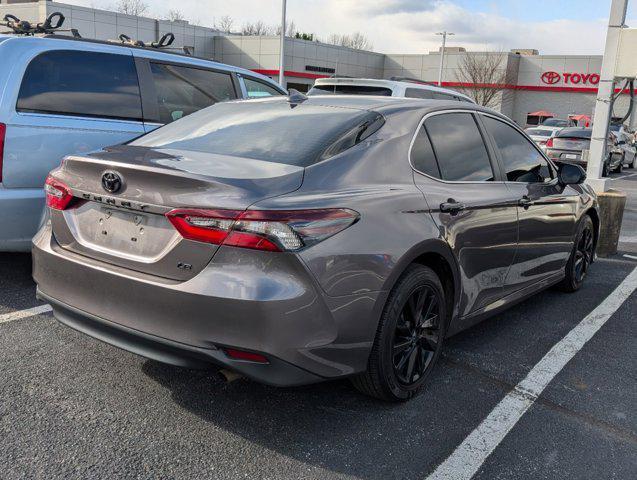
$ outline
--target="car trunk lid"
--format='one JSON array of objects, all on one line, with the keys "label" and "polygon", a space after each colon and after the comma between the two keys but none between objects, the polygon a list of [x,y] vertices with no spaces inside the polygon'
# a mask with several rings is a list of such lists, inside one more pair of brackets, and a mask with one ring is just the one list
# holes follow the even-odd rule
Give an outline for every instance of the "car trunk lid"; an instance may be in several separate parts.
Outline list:
[{"label": "car trunk lid", "polygon": [[589,148],[590,143],[590,139],[585,139],[574,137],[553,137],[553,148],[562,150],[581,151]]},{"label": "car trunk lid", "polygon": [[[175,208],[244,210],[257,201],[291,192],[301,187],[304,169],[300,167],[256,160],[197,152],[180,152],[129,146],[119,146],[85,157],[73,156],[67,157],[60,168],[54,172],[55,178],[65,183],[78,199],[73,207],[62,211],[52,210],[53,230],[57,241],[65,249],[129,269],[176,280],[185,280],[192,277],[209,263],[217,249],[216,245],[183,239],[164,214]],[[120,181],[119,189],[109,192],[112,185],[103,182],[105,174],[114,174]]]}]

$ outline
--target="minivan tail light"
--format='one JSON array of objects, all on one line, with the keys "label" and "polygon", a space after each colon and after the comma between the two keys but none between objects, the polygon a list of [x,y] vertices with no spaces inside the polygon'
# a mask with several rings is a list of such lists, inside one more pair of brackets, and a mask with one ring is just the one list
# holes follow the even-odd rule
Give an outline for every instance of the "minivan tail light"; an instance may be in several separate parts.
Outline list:
[{"label": "minivan tail light", "polygon": [[553,137],[551,137],[551,139],[550,137],[546,143],[546,147],[551,148],[554,146],[553,143]]},{"label": "minivan tail light", "polygon": [[359,217],[358,213],[348,209],[326,209],[273,211],[251,210],[243,212],[232,210],[216,210],[176,209],[166,213],[167,217],[183,237],[192,240],[220,245],[226,245],[268,251],[296,251],[304,247],[315,244],[341,231],[356,222]]},{"label": "minivan tail light", "polygon": [[2,183],[3,178],[2,174],[3,170],[4,150],[5,141],[6,135],[6,125],[2,123],[0,123],[0,183]]},{"label": "minivan tail light", "polygon": [[50,176],[48,176],[45,183],[45,187],[46,205],[57,210],[65,210],[71,202],[73,198],[70,188],[62,182]]}]

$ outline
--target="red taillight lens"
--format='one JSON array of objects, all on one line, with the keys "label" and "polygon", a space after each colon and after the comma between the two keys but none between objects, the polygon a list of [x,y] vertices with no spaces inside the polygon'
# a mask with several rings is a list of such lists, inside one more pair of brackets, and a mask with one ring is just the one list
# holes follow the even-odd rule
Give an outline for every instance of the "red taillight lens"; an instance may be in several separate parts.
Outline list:
[{"label": "red taillight lens", "polygon": [[224,350],[227,356],[233,359],[240,360],[249,361],[259,363],[269,363],[268,359],[263,355],[251,352],[229,348]]},{"label": "red taillight lens", "polygon": [[269,251],[294,251],[319,242],[352,225],[359,217],[358,213],[345,209],[300,210],[290,211],[262,211],[254,210],[242,212],[231,210],[200,210],[176,209],[166,214],[168,218],[183,237],[192,240],[222,245],[227,245]]},{"label": "red taillight lens", "polygon": [[3,160],[4,158],[4,149],[6,133],[6,125],[2,123],[0,123],[0,183],[2,183]]},{"label": "red taillight lens", "polygon": [[550,147],[549,148],[553,147],[553,138],[549,138],[547,142],[546,143],[546,147]]},{"label": "red taillight lens", "polygon": [[68,207],[73,198],[71,191],[68,186],[52,177],[48,176],[45,183],[46,204],[51,208],[58,210],[63,210]]}]

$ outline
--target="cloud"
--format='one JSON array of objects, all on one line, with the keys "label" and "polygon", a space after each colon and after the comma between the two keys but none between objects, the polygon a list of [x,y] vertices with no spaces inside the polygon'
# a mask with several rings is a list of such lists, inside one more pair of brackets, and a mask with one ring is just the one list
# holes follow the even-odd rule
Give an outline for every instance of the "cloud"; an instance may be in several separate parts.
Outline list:
[{"label": "cloud", "polygon": [[[374,46],[374,50],[385,53],[425,53],[439,49],[440,39],[435,33],[442,30],[452,31],[456,35],[448,39],[451,46],[462,46],[470,50],[508,50],[512,48],[535,48],[546,54],[599,54],[603,52],[606,27],[606,19],[577,20],[561,19],[535,21],[506,17],[506,8],[495,8],[480,12],[472,11],[451,0],[293,0],[288,2],[288,19],[293,20],[299,30],[325,38],[333,34],[347,34],[358,31],[366,35]],[[238,29],[244,22],[262,20],[270,25],[280,21],[280,0],[180,0],[178,8],[186,18],[204,25],[212,25],[214,20],[226,15],[232,16]],[[149,5],[149,16],[162,16],[175,6],[174,0],[145,0]],[[114,4],[116,0],[66,0],[71,3],[100,8]],[[529,9],[534,4],[529,0]]]}]

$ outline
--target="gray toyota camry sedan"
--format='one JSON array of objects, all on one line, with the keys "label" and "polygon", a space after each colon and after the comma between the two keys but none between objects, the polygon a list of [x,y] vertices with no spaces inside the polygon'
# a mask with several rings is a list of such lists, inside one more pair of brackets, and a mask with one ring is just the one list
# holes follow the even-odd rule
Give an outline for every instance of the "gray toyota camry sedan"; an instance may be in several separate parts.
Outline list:
[{"label": "gray toyota camry sedan", "polygon": [[45,189],[50,218],[33,240],[33,262],[39,297],[50,303],[58,321],[96,338],[151,359],[186,367],[222,367],[271,385],[296,385],[349,376],[364,393],[388,400],[407,400],[420,390],[438,359],[445,338],[550,286],[573,292],[582,285],[594,256],[599,224],[596,198],[579,166],[564,164],[558,169],[514,123],[496,112],[466,103],[381,97],[294,95],[272,99],[219,103],[125,144],[84,156],[68,156],[47,179]]}]

